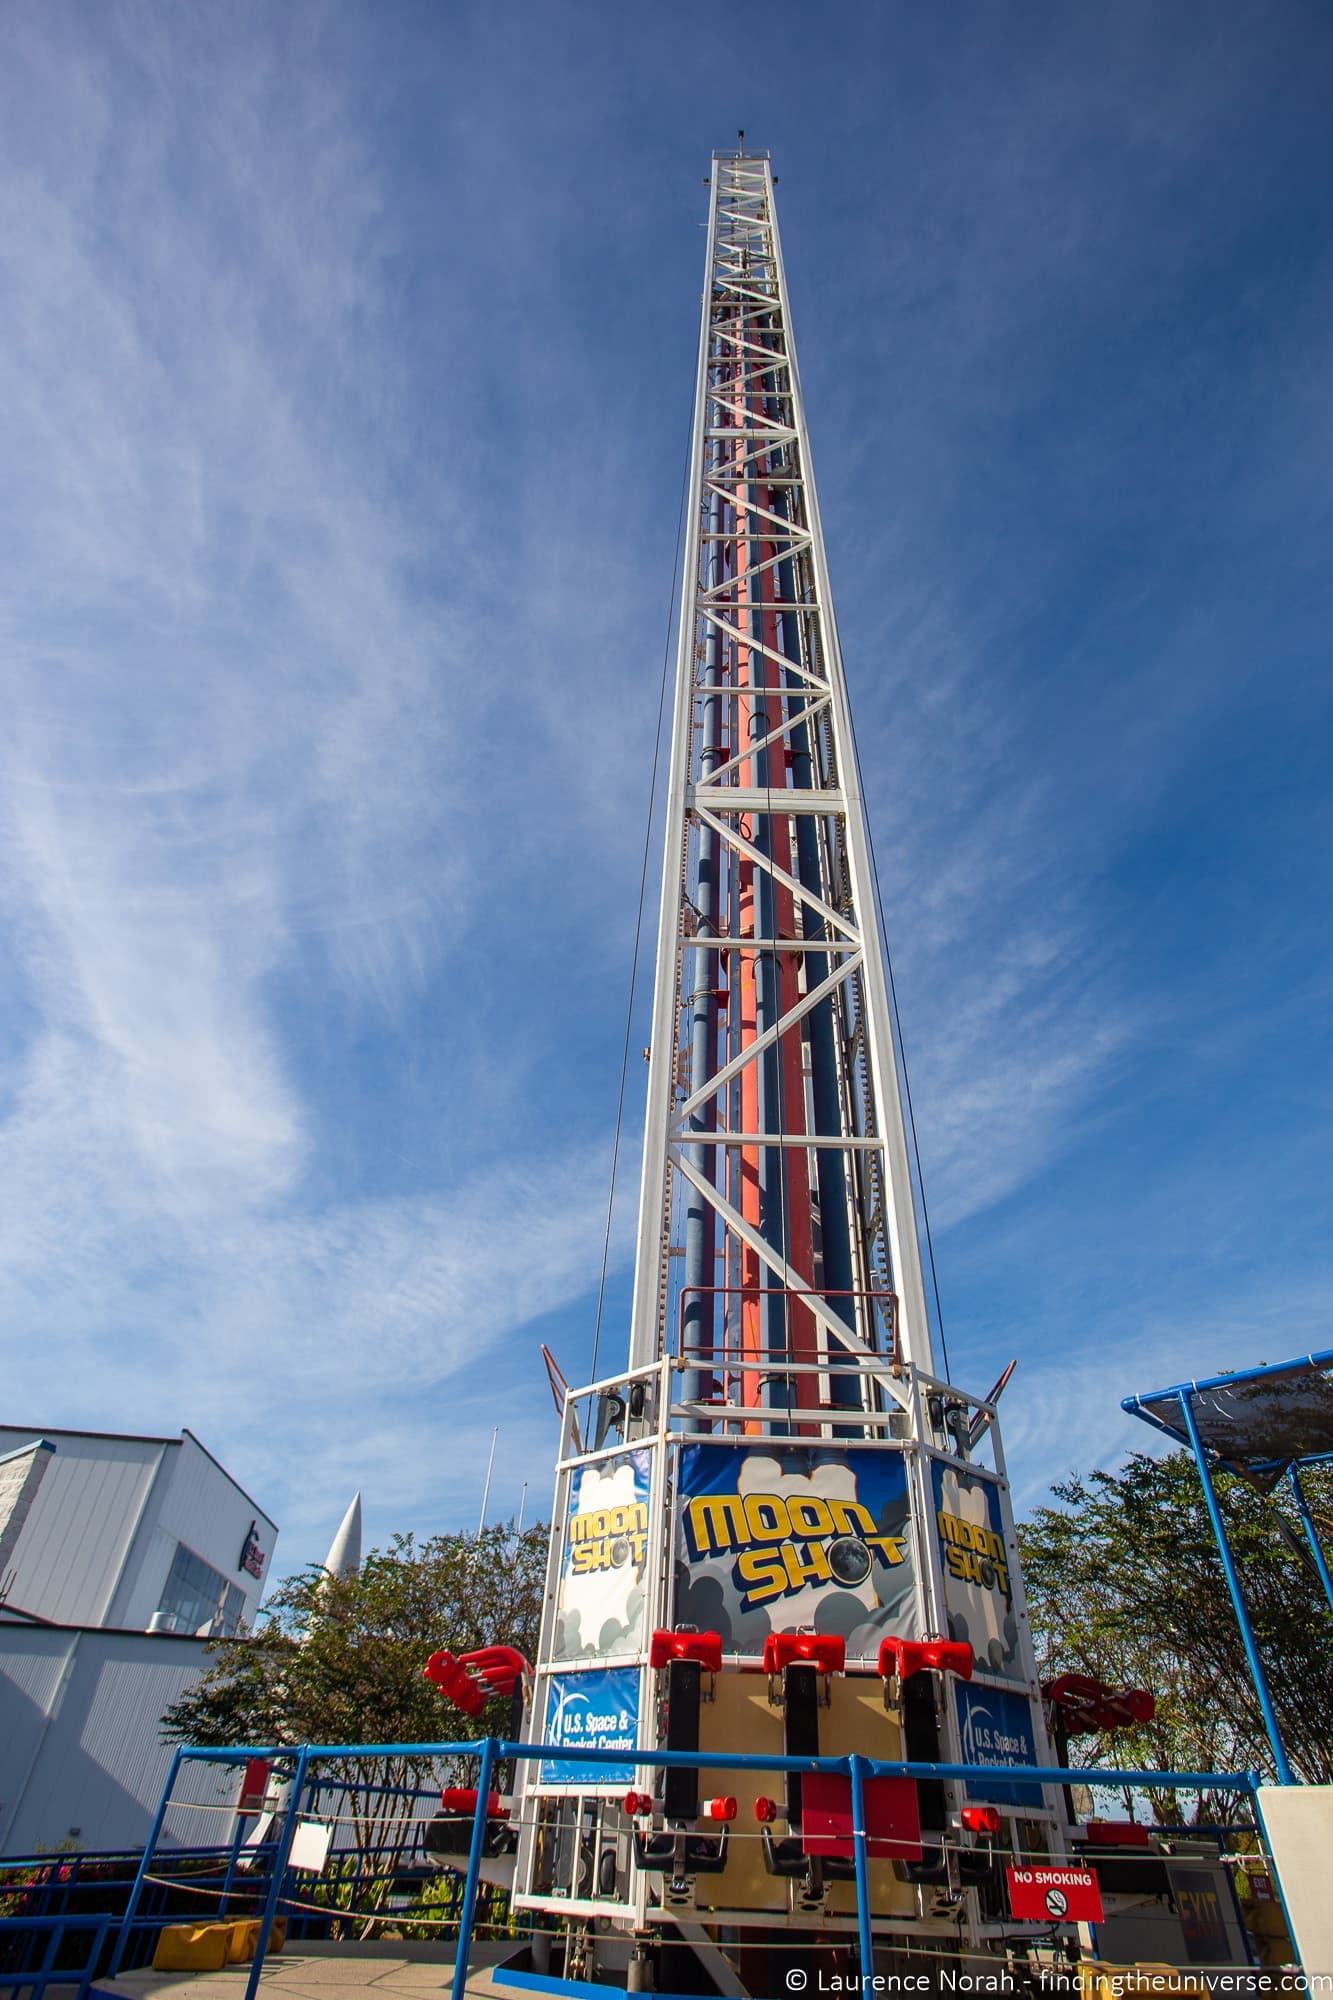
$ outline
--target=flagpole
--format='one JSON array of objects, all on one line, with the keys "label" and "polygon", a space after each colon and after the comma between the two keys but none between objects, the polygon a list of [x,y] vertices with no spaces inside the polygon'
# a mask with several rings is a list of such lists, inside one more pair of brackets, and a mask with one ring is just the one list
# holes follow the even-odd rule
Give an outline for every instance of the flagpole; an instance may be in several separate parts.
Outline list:
[{"label": "flagpole", "polygon": [[487,1509],[499,1427],[497,1425],[493,1430],[485,1482],[483,1492],[478,1530],[478,1537],[483,1532]]}]

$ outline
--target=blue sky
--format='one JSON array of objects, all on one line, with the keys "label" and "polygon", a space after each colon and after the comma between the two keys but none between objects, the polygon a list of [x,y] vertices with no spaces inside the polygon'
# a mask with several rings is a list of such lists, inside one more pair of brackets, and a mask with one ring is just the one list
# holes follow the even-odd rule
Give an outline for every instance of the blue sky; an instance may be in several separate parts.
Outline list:
[{"label": "blue sky", "polygon": [[[1122,1393],[1329,1342],[1330,471],[1333,460],[1333,23],[1319,4],[796,7],[77,5],[11,5],[0,94],[0,777],[0,1306],[9,1420],[199,1432],[283,1523],[280,1567],[320,1557],[353,1487],[365,1487],[370,1535],[472,1524],[492,1423],[502,1424],[495,1509],[545,1509],[555,1431],[536,1346],[586,1368],[697,322],[708,153],[736,133],[772,150],[833,575],[886,898],[954,1371],[979,1390],[1017,1353],[1004,1430],[1020,1496],[1143,1439],[1117,1408]],[[604,1354],[623,1343],[643,1070],[633,1065]]]}]

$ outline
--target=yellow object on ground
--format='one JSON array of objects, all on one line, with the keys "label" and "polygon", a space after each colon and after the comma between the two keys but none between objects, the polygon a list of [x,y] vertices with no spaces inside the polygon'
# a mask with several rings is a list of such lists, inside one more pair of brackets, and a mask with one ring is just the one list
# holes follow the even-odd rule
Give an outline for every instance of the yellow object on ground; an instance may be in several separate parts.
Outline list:
[{"label": "yellow object on ground", "polygon": [[[239,1963],[252,1961],[258,1946],[262,1923],[258,1917],[227,1921],[226,1927],[230,1934],[227,1963]],[[281,1952],[285,1943],[287,1921],[285,1917],[275,1917],[271,1931],[267,1956]]]},{"label": "yellow object on ground", "polygon": [[252,1959],[258,1944],[262,1921],[256,1918],[231,1921],[226,1924],[229,1935],[227,1958],[229,1964],[248,1962]]},{"label": "yellow object on ground", "polygon": [[224,1922],[198,1925],[177,1925],[164,1928],[159,1937],[153,1960],[154,1971],[219,1972],[228,1961],[232,1927]]},{"label": "yellow object on ground", "polygon": [[1199,1979],[1191,1977],[1188,1970],[1163,1964],[1120,1966],[1090,1960],[1079,1963],[1078,1970],[1080,2000],[1144,2000],[1151,1995],[1172,1996],[1172,2000],[1208,2000],[1209,1988]]}]

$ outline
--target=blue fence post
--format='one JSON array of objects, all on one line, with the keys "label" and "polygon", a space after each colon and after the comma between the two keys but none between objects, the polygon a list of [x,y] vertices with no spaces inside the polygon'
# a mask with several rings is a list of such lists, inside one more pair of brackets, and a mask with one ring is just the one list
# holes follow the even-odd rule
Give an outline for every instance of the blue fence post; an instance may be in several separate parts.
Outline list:
[{"label": "blue fence post", "polygon": [[1253,1632],[1235,1564],[1192,1407],[1189,1391],[1182,1388],[1179,1400],[1200,1478],[1202,1488],[1256,1693],[1273,1753],[1279,1782],[1292,1785],[1295,1781],[1286,1757],[1266,1677]]},{"label": "blue fence post", "polygon": [[491,1779],[496,1753],[496,1739],[488,1737],[482,1745],[477,1784],[477,1798],[459,1921],[451,2000],[464,2000],[468,1973],[480,1866],[483,1852]]},{"label": "blue fence post", "polygon": [[219,1919],[225,1917],[231,1895],[233,1891],[247,1815],[238,1810],[230,1850],[227,1868],[218,1908]]},{"label": "blue fence post", "polygon": [[1297,1467],[1294,1463],[1288,1470],[1289,1482],[1317,1571],[1319,1575],[1330,1609],[1333,1610],[1333,1581],[1320,1539],[1299,1479]]},{"label": "blue fence post", "polygon": [[34,2000],[44,2000],[45,1990],[50,1980],[58,1950],[64,1936],[64,1925],[56,1919],[51,1930],[47,1947],[42,1957],[35,1984]]},{"label": "blue fence post", "polygon": [[98,1921],[90,1956],[86,1963],[78,1985],[76,2000],[87,2000],[92,1987],[111,1920],[108,1916],[103,1916]]},{"label": "blue fence post", "polygon": [[113,1977],[119,1972],[131,1925],[139,1904],[145,1879],[151,1866],[155,1848],[160,1835],[184,1753],[184,1746],[177,1746],[154,1819],[137,1870],[108,1969],[108,1977]]},{"label": "blue fence post", "polygon": [[860,1968],[863,1993],[873,1992],[873,1944],[868,1867],[868,1845],[864,1785],[865,1760],[858,1754],[852,1754],[848,1760],[851,1783],[851,1802]]},{"label": "blue fence post", "polygon": [[304,1787],[309,1750],[304,1745],[297,1753],[290,1794],[282,1831],[276,1846],[261,1922],[261,1926],[246,1986],[246,2000],[254,2000],[257,1993],[282,1886],[286,1874]]}]

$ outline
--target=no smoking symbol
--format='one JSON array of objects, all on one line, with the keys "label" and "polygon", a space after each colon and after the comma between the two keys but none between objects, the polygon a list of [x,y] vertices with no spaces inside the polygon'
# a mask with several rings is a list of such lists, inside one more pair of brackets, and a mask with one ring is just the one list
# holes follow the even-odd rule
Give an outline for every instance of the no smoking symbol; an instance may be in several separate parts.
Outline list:
[{"label": "no smoking symbol", "polygon": [[1066,1915],[1068,1908],[1068,1900],[1064,1892],[1058,1888],[1052,1888],[1046,1891],[1044,1902],[1047,1914],[1054,1919],[1061,1919]]}]

